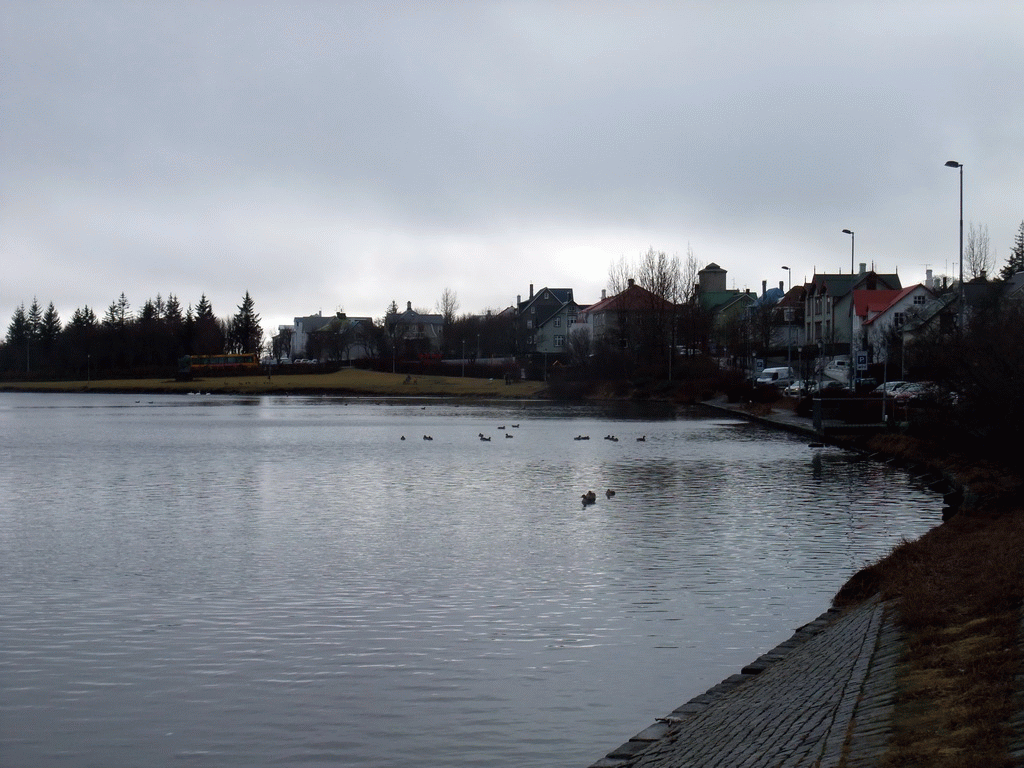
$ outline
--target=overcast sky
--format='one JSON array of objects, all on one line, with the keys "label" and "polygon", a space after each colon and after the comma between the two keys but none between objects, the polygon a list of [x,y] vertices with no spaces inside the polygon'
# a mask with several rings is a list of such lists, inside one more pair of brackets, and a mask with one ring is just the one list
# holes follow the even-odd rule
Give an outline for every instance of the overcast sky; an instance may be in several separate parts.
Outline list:
[{"label": "overcast sky", "polygon": [[534,286],[570,287],[581,304],[598,300],[613,261],[636,258],[650,247],[728,269],[729,287],[760,289],[762,280],[802,282],[814,273],[850,270],[850,229],[856,232],[856,260],[918,283],[927,269],[954,274],[958,263],[959,172],[942,165],[952,159],[964,163],[964,220],[987,225],[998,268],[1004,263],[1024,215],[1024,3],[1018,2],[394,2],[15,2],[0,0],[0,317],[4,331],[18,303],[54,303],[64,320],[86,303],[99,315],[123,291],[135,310],[148,298],[174,293],[185,307],[206,292],[218,316],[232,314],[248,289],[268,331],[298,315],[337,311],[380,317],[390,301],[433,309],[446,286],[457,293],[463,313],[503,308]]}]

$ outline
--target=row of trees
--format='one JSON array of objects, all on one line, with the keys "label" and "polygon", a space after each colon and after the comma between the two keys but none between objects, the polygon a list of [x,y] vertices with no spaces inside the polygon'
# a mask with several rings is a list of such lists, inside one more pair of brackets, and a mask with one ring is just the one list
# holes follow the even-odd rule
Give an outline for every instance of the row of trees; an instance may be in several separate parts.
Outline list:
[{"label": "row of trees", "polygon": [[23,303],[15,311],[0,349],[0,370],[6,374],[33,377],[88,378],[94,375],[140,375],[152,373],[163,375],[174,369],[182,355],[234,352],[260,352],[263,342],[263,333],[253,300],[247,291],[234,316],[217,318],[211,303],[204,293],[195,307],[189,306],[183,310],[176,296],[148,298],[137,312],[132,312],[130,303],[123,293],[109,305],[101,320],[88,305],[77,309],[65,325],[51,302],[43,311],[37,299],[26,309]]}]

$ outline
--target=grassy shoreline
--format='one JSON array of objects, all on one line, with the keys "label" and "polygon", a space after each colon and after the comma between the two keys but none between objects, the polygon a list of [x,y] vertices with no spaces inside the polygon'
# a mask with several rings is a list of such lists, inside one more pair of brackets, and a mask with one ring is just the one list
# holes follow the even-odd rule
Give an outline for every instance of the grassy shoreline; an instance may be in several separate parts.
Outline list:
[{"label": "grassy shoreline", "polygon": [[522,381],[506,384],[504,379],[486,379],[433,376],[415,376],[350,369],[345,369],[325,374],[265,375],[197,378],[192,381],[177,381],[173,379],[118,379],[83,381],[0,382],[0,391],[11,392],[181,394],[196,393],[250,395],[285,394],[327,394],[361,396],[411,397],[465,397],[509,399],[541,398],[546,388],[542,382]]}]

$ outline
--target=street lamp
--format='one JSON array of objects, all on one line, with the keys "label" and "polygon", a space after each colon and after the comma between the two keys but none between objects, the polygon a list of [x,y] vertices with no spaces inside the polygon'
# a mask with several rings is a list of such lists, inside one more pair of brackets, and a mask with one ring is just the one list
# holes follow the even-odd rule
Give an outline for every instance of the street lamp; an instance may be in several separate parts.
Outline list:
[{"label": "street lamp", "polygon": [[855,233],[851,230],[847,229],[843,229],[842,232],[851,236],[851,276],[854,271],[854,261],[855,239]]},{"label": "street lamp", "polygon": [[843,229],[842,232],[851,236],[851,279],[850,302],[850,347],[848,365],[848,383],[852,391],[853,387],[854,342],[853,318],[854,314],[854,287],[855,281],[853,277],[854,273],[855,249],[855,233],[849,229]]},{"label": "street lamp", "polygon": [[963,243],[963,164],[953,160],[945,162],[946,167],[959,168],[960,184],[960,198],[959,237],[959,269],[960,275],[959,282],[960,284],[958,332],[962,332],[964,324],[964,290],[963,257],[964,252]]},{"label": "street lamp", "polygon": [[[787,324],[787,364],[789,367],[791,376],[792,357],[791,353],[792,343],[792,330],[793,310],[791,306],[786,306],[784,310],[784,318]],[[786,296],[787,300],[791,289],[791,269],[787,266],[780,267],[787,271],[788,281],[788,288]]]}]

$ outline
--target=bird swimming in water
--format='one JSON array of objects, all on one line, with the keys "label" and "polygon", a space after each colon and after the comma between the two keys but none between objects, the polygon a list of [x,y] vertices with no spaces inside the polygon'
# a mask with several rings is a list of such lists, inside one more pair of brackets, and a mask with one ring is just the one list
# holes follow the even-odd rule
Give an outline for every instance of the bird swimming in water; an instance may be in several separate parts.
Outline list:
[{"label": "bird swimming in water", "polygon": [[596,503],[596,494],[592,490],[582,494],[582,502],[584,506]]}]

